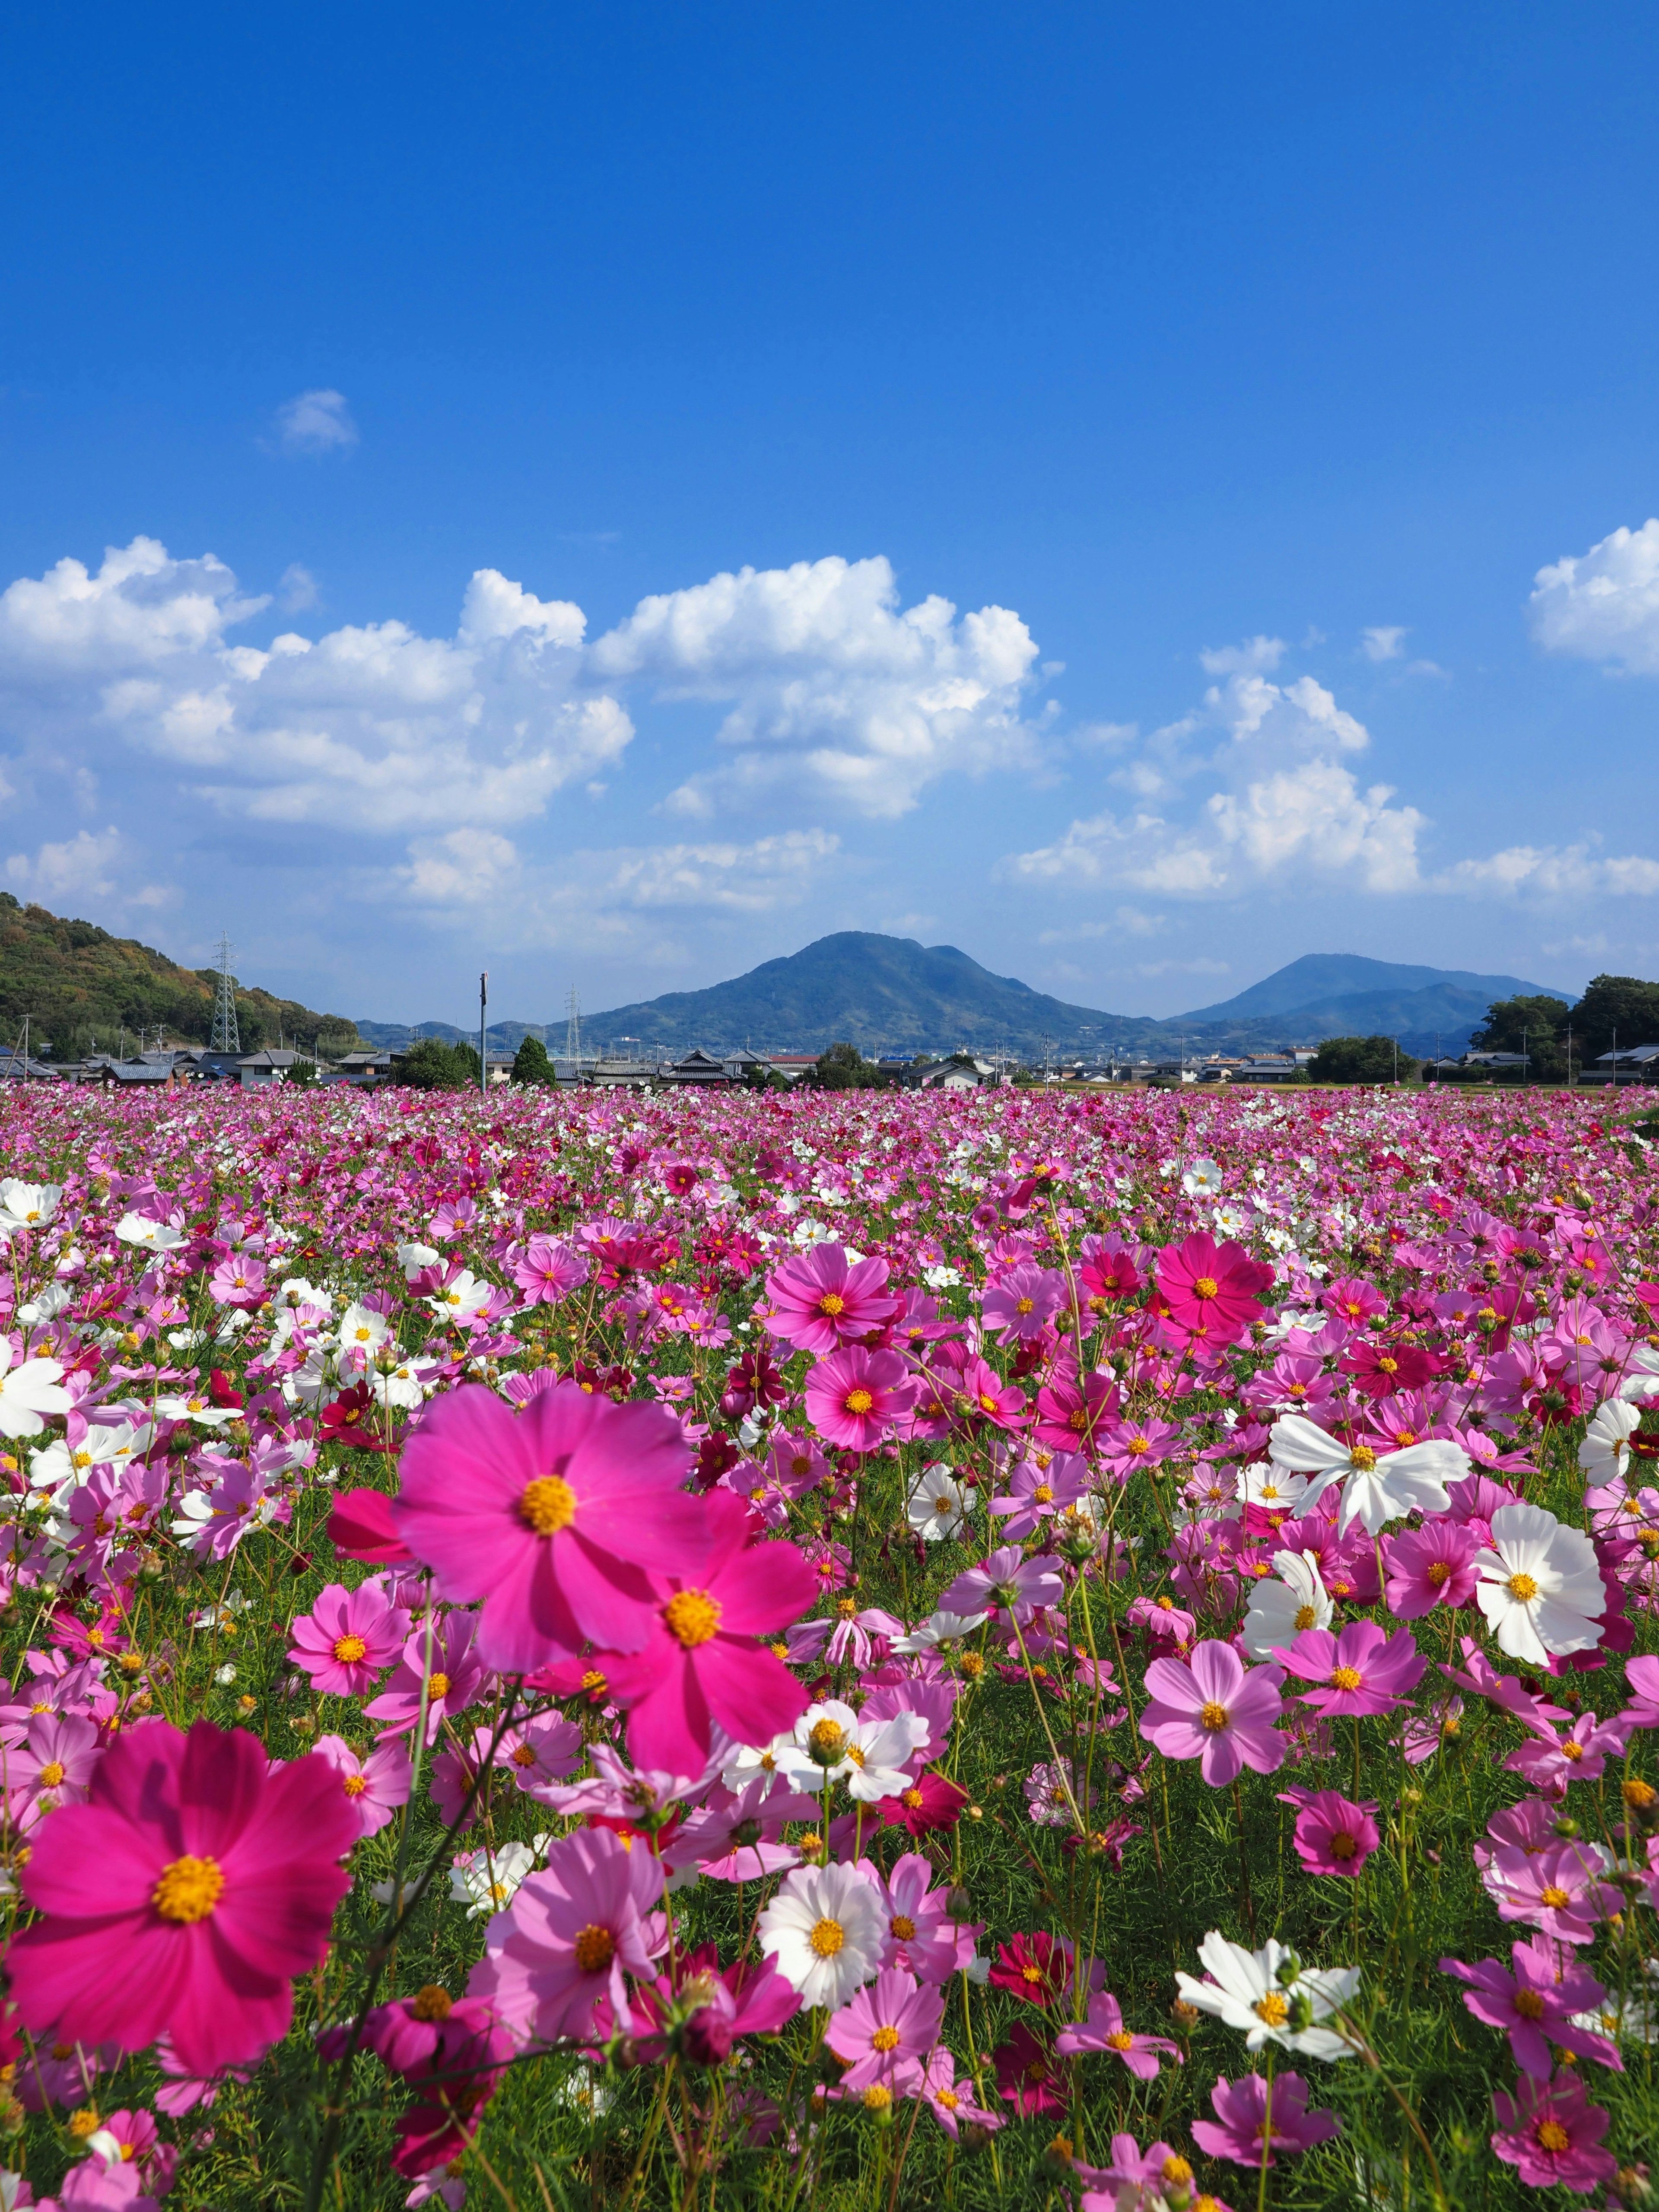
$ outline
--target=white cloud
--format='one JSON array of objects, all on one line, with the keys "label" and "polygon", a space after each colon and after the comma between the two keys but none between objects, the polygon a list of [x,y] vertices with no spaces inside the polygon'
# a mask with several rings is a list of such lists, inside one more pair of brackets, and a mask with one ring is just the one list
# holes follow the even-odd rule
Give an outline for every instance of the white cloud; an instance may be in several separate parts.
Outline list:
[{"label": "white cloud", "polygon": [[1202,650],[1199,656],[1200,665],[1209,674],[1270,673],[1275,670],[1287,648],[1285,640],[1258,634],[1237,647]]},{"label": "white cloud", "polygon": [[1504,896],[1526,892],[1547,897],[1646,896],[1659,894],[1659,861],[1640,856],[1603,856],[1586,842],[1563,848],[1514,847],[1486,858],[1460,861],[1435,878],[1433,889]]},{"label": "white cloud", "polygon": [[107,907],[154,907],[172,903],[178,895],[168,887],[138,880],[139,859],[113,825],[95,835],[82,829],[72,840],[42,844],[33,856],[15,853],[4,864],[5,878],[16,896],[60,910],[94,900]]},{"label": "white cloud", "polygon": [[283,611],[290,614],[302,611],[319,605],[319,594],[317,579],[301,564],[295,562],[286,568],[279,582],[277,599]]},{"label": "white cloud", "polygon": [[882,556],[851,562],[835,556],[782,569],[721,574],[702,585],[649,598],[589,649],[588,667],[598,680],[650,682],[666,697],[706,699],[729,706],[717,741],[732,755],[729,766],[690,779],[670,799],[672,811],[707,819],[726,805],[784,786],[809,788],[869,817],[894,818],[913,809],[924,787],[945,775],[1037,766],[1041,743],[1018,711],[1038,648],[1018,614],[994,605],[964,616],[936,594],[902,611],[890,564]]},{"label": "white cloud", "polygon": [[158,541],[140,536],[125,549],[108,548],[96,575],[75,558],[64,558],[41,579],[18,579],[0,595],[0,674],[33,683],[58,675],[83,676],[106,671],[143,667],[216,646],[226,628],[260,611],[267,601],[237,598],[234,573],[211,554],[190,561],[173,561]]},{"label": "white cloud", "polygon": [[1184,960],[1171,959],[1152,963],[1139,963],[1136,971],[1141,977],[1150,979],[1170,974],[1222,976],[1231,972],[1228,963],[1211,958],[1200,957]]},{"label": "white cloud", "polygon": [[360,436],[343,394],[327,388],[304,392],[282,404],[275,411],[278,438],[284,451],[295,453],[318,453],[353,447]]},{"label": "white cloud", "polygon": [[1382,663],[1403,658],[1404,640],[1408,633],[1403,626],[1369,626],[1361,630],[1362,649],[1366,658],[1373,663]]},{"label": "white cloud", "polygon": [[1637,532],[1620,526],[1581,556],[1567,556],[1538,570],[1528,605],[1529,622],[1535,641],[1547,651],[1614,664],[1637,673],[1659,673],[1659,519],[1650,519]]}]

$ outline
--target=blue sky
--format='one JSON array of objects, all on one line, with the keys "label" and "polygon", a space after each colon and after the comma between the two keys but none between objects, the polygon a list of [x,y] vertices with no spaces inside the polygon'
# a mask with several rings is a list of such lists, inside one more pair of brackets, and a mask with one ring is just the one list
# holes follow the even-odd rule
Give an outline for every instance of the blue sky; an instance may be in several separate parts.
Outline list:
[{"label": "blue sky", "polygon": [[462,1018],[486,964],[495,1010],[531,1020],[716,980],[839,927],[897,929],[1110,1011],[1167,1012],[1215,1000],[1304,951],[1349,950],[1579,984],[1598,969],[1659,975],[1659,835],[1644,800],[1659,687],[1659,476],[1653,16],[1506,6],[865,9],[375,8],[21,18],[9,38],[8,241],[0,282],[0,885],[203,961],[224,926],[244,975],[352,1015]]}]

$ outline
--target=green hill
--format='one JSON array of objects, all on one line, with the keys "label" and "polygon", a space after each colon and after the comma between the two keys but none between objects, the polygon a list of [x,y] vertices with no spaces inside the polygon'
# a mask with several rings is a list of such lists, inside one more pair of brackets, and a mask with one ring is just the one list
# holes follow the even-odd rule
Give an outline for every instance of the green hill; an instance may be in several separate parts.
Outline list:
[{"label": "green hill", "polygon": [[[92,1049],[116,1050],[125,1033],[129,1051],[162,1029],[167,1041],[206,1044],[210,1037],[216,976],[213,969],[190,970],[135,939],[117,938],[83,920],[67,920],[0,891],[0,1046],[11,1047],[29,1017],[31,1050],[49,1043],[53,1058],[70,1060]],[[282,1040],[337,1054],[362,1044],[354,1021],[325,1013],[237,983],[236,996],[240,1042],[245,1052]]]}]

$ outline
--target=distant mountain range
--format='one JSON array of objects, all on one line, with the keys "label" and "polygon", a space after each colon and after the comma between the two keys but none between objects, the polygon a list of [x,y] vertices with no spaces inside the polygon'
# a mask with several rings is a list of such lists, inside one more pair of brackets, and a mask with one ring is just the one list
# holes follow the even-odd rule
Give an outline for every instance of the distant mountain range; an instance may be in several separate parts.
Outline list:
[{"label": "distant mountain range", "polygon": [[[1067,1003],[988,970],[956,948],[868,933],[840,932],[705,990],[674,993],[583,1018],[584,1048],[659,1052],[691,1048],[817,1050],[846,1038],[872,1057],[967,1048],[1029,1056],[1177,1052],[1249,1051],[1316,1043],[1330,1035],[1389,1034],[1413,1054],[1461,1052],[1494,1000],[1520,995],[1551,994],[1571,1004],[1578,994],[1510,976],[1389,963],[1349,954],[1304,956],[1230,1000],[1162,1020],[1122,1016]],[[564,1024],[492,1024],[487,1035],[493,1048],[514,1050],[525,1034],[535,1034],[556,1051],[564,1040]],[[403,1043],[410,1027],[358,1020],[360,1032],[377,1047]],[[434,1020],[414,1025],[422,1033],[454,1040],[477,1032]]]}]

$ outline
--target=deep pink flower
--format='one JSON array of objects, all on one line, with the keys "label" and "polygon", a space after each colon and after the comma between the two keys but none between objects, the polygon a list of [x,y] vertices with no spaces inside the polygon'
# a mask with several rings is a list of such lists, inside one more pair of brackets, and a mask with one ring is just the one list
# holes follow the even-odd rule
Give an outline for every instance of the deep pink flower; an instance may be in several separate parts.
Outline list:
[{"label": "deep pink flower", "polygon": [[901,1826],[914,1838],[956,1826],[969,1800],[968,1791],[931,1768],[919,1776],[896,1796],[878,1800],[877,1808],[884,1826]]},{"label": "deep pink flower", "polygon": [[1121,2008],[1115,1995],[1102,1990],[1091,1996],[1085,2023],[1065,2027],[1056,2039],[1055,2051],[1063,2057],[1108,2051],[1120,2057],[1130,2072],[1144,2081],[1156,2078],[1160,2071],[1159,2052],[1173,2057],[1176,2063],[1184,2063],[1178,2045],[1168,2039],[1130,2033],[1124,2028]]},{"label": "deep pink flower", "polygon": [[489,1666],[520,1674],[580,1651],[586,1642],[627,1653],[641,1650],[651,1631],[651,1593],[641,1571],[691,1572],[702,1556],[705,1528],[700,1503],[680,1490],[690,1459],[679,1422],[662,1406],[614,1401],[562,1382],[514,1415],[492,1390],[466,1384],[435,1403],[403,1451],[401,1492],[392,1508],[395,1529],[414,1554],[432,1568],[441,1595],[456,1603],[483,1601],[477,1648]]},{"label": "deep pink flower", "polygon": [[1308,2084],[1293,2070],[1277,2074],[1270,2085],[1254,2071],[1235,2081],[1218,2080],[1211,2090],[1211,2103],[1218,2119],[1194,2121],[1191,2131],[1199,2146],[1210,2154],[1256,2171],[1262,2166],[1264,2140],[1268,2148],[1266,2165],[1275,2165],[1274,2151],[1302,2153],[1317,2144],[1334,2139],[1341,2131],[1337,2114],[1327,2109],[1307,2111]]},{"label": "deep pink flower", "polygon": [[394,1739],[384,1742],[365,1758],[360,1758],[340,1736],[329,1735],[317,1738],[313,1751],[336,1771],[342,1795],[353,1811],[361,1837],[379,1832],[409,1799],[411,1784],[411,1764],[408,1750]]},{"label": "deep pink flower", "polygon": [[1439,1518],[1384,1540],[1382,1547],[1386,1573],[1385,1591],[1389,1609],[1400,1620],[1419,1619],[1439,1603],[1458,1607],[1472,1601],[1479,1578],[1473,1564],[1480,1546],[1468,1529],[1454,1521]]},{"label": "deep pink flower", "polygon": [[349,1592],[341,1584],[331,1583],[319,1592],[309,1613],[296,1617],[290,1628],[294,1644],[288,1655],[292,1663],[311,1677],[315,1690],[325,1694],[360,1697],[372,1689],[380,1671],[396,1659],[409,1630],[409,1613],[371,1583]]},{"label": "deep pink flower", "polygon": [[941,1990],[920,1985],[913,1974],[897,1966],[882,1968],[873,1984],[860,1989],[847,2004],[832,2014],[823,2040],[848,2068],[840,2085],[843,2091],[855,2094],[878,2083],[896,2096],[911,2094],[920,2086],[926,2062],[937,2042],[945,2006]]},{"label": "deep pink flower", "polygon": [[586,1281],[592,1266],[587,1254],[541,1232],[530,1236],[522,1253],[511,1262],[511,1272],[520,1290],[532,1304],[556,1304]]},{"label": "deep pink flower", "polygon": [[641,1767],[696,1774],[709,1758],[711,1721],[737,1741],[764,1743],[791,1728],[810,1701],[799,1680],[757,1639],[805,1612],[816,1598],[817,1581],[796,1546],[781,1540],[750,1545],[750,1517],[744,1500],[722,1490],[706,1498],[708,1543],[694,1574],[652,1577],[650,1619],[643,1647],[630,1656],[606,1653],[597,1660],[616,1701],[629,1708],[629,1751]]},{"label": "deep pink flower", "polygon": [[1261,1299],[1273,1284],[1273,1268],[1250,1260],[1241,1244],[1230,1242],[1218,1246],[1209,1234],[1199,1232],[1161,1250],[1155,1278],[1154,1307],[1182,1334],[1216,1346],[1232,1343],[1247,1334],[1252,1322],[1262,1317]]},{"label": "deep pink flower", "polygon": [[1489,2139],[1498,2159],[1516,2167],[1522,2182],[1530,2187],[1563,2186],[1583,2194],[1614,2178],[1618,2169],[1613,2155],[1598,2148],[1610,2122],[1607,2111],[1589,2102],[1587,2088],[1580,2075],[1565,2067],[1547,2087],[1523,2077],[1515,2096],[1498,2092],[1492,2100],[1498,2130]]},{"label": "deep pink flower", "polygon": [[897,1316],[902,1301],[887,1289],[889,1269],[884,1259],[867,1257],[850,1265],[841,1245],[825,1243],[787,1260],[765,1280],[765,1297],[770,1310],[762,1316],[775,1337],[820,1358],[879,1330]]},{"label": "deep pink flower", "polygon": [[25,2027],[91,2045],[112,2039],[131,2052],[144,2050],[166,2029],[184,2066],[203,2075],[258,2056],[285,2033],[292,2014],[291,1980],[320,1961],[349,1876],[339,1863],[356,1840],[358,1826],[328,1762],[308,1754],[270,1775],[262,1746],[246,1731],[223,1732],[200,1718],[185,1735],[162,1721],[145,1721],[116,1736],[94,1777],[88,1803],[63,1808],[41,1825],[21,1880],[27,1902],[46,1917],[15,1938],[9,1960],[13,1996]]},{"label": "deep pink flower", "polygon": [[981,1303],[982,1327],[991,1335],[1022,1341],[1040,1337],[1047,1323],[1069,1299],[1065,1278],[1060,1271],[1026,1264],[1013,1268],[985,1290]]},{"label": "deep pink flower", "polygon": [[951,2052],[942,2046],[934,2049],[919,2092],[940,2126],[954,2140],[957,2140],[962,2124],[973,2124],[991,2131],[1004,2125],[1003,2117],[987,2112],[977,2103],[978,2087],[974,2077],[957,2079],[956,2061]]},{"label": "deep pink flower", "polygon": [[1022,2117],[1065,2109],[1064,2089],[1049,2047],[1022,2023],[1017,2025],[992,2054],[1000,2093]]},{"label": "deep pink flower", "polygon": [[914,1402],[917,1389],[901,1355],[853,1345],[820,1359],[807,1378],[805,1389],[805,1411],[813,1427],[828,1443],[860,1451],[873,1450]]},{"label": "deep pink flower", "polygon": [[1295,1789],[1280,1793],[1281,1800],[1300,1808],[1294,1832],[1294,1845],[1306,1869],[1313,1875],[1356,1876],[1381,1841],[1374,1816],[1377,1809],[1375,1802],[1353,1802],[1334,1790],[1310,1791]]},{"label": "deep pink flower", "polygon": [[1405,1629],[1390,1638],[1378,1625],[1364,1620],[1351,1623],[1336,1636],[1328,1630],[1304,1629],[1288,1649],[1274,1646],[1275,1655],[1287,1672],[1317,1686],[1297,1695],[1328,1717],[1376,1715],[1394,1711],[1419,1680],[1427,1663]]},{"label": "deep pink flower", "polygon": [[996,1960],[989,1970],[989,1983],[1026,2002],[1046,2008],[1064,1991],[1071,1978],[1073,1957],[1070,1945],[1040,1930],[1031,1933],[1016,1932],[1009,1942],[999,1946]]},{"label": "deep pink flower", "polygon": [[1091,1370],[1079,1389],[1073,1371],[1061,1374],[1039,1389],[1036,1401],[1034,1440],[1053,1451],[1073,1453],[1090,1453],[1097,1450],[1120,1402],[1120,1391],[1114,1376]]},{"label": "deep pink flower", "polygon": [[1517,2066],[1526,2074],[1547,2082],[1553,2067],[1553,2045],[1622,2071],[1622,2062],[1616,2046],[1606,2035],[1571,2026],[1573,2014],[1599,2010],[1607,1990],[1580,1963],[1542,1936],[1511,1944],[1512,1973],[1494,1959],[1470,1965],[1449,1957],[1439,1960],[1440,1971],[1469,1984],[1462,2001],[1474,2017],[1507,2033]]},{"label": "deep pink flower", "polygon": [[440,1623],[430,1638],[430,1671],[428,1674],[428,1632],[424,1625],[415,1629],[405,1642],[400,1662],[384,1691],[363,1708],[365,1717],[380,1722],[387,1734],[402,1734],[417,1726],[424,1681],[427,1703],[426,1741],[434,1742],[446,1721],[456,1718],[481,1694],[489,1675],[475,1649],[477,1615],[455,1611]]},{"label": "deep pink flower", "polygon": [[507,1910],[489,1922],[485,1953],[469,1976],[469,1994],[492,2002],[500,2016],[520,2033],[544,2039],[588,2033],[596,2004],[607,1999],[616,2022],[626,2031],[630,2022],[623,1973],[649,1979],[654,1954],[666,1943],[665,1927],[659,1934],[647,1917],[663,1893],[661,1863],[605,1827],[592,1827],[574,1832],[551,1844],[546,1870],[526,1877]]},{"label": "deep pink flower", "polygon": [[[476,2136],[483,2110],[506,2074],[514,2051],[514,2038],[487,2004],[467,1997],[452,2004],[436,2024],[431,2046],[422,2056],[404,2053],[395,2065],[416,2094],[395,2123],[399,2144],[392,2159],[393,2170],[409,2178],[428,2174],[459,2158]],[[422,1991],[410,2003],[416,2011],[441,1993]]]},{"label": "deep pink flower", "polygon": [[1229,1784],[1246,1764],[1259,1773],[1273,1772],[1283,1763],[1287,1746],[1273,1725],[1282,1714],[1281,1670],[1273,1664],[1247,1669],[1230,1644],[1208,1638],[1194,1646],[1189,1667],[1172,1659],[1156,1659],[1147,1668],[1145,1682],[1152,1698],[1140,1716],[1139,1733],[1168,1758],[1200,1759],[1204,1781],[1215,1788]]}]

